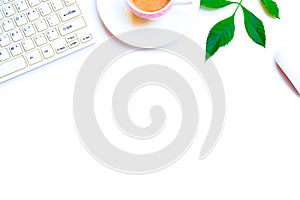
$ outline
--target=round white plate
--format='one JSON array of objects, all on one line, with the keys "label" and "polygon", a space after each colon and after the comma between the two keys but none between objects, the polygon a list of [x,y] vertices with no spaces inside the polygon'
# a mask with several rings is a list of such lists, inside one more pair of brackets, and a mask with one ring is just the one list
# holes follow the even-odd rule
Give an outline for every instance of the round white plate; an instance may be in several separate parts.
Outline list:
[{"label": "round white plate", "polygon": [[[137,29],[153,28],[169,30],[185,35],[188,30],[194,23],[196,19],[200,4],[200,0],[192,0],[192,4],[186,5],[174,5],[170,11],[166,15],[161,18],[154,20],[147,20],[141,19],[134,15],[129,9],[126,4],[126,0],[97,0],[97,5],[99,14],[103,22],[109,31],[115,36],[124,42],[131,45],[137,46],[130,41],[126,41],[126,39],[117,37],[122,33]],[[172,38],[172,41],[166,40],[164,45],[168,44],[179,38]]]}]

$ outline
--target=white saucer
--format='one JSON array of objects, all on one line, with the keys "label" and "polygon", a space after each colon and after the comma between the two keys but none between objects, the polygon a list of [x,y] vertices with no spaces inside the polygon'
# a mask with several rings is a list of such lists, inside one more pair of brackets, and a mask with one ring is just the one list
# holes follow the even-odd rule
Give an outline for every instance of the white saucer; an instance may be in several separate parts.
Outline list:
[{"label": "white saucer", "polygon": [[[144,20],[137,17],[130,11],[126,4],[126,0],[97,0],[97,5],[99,14],[103,22],[109,31],[115,36],[124,42],[131,45],[136,46],[130,41],[126,41],[126,39],[118,37],[121,33],[137,29],[154,28],[174,31],[183,35],[185,35],[188,30],[195,22],[200,5],[200,0],[192,0],[193,3],[188,5],[177,5],[173,6],[171,10],[164,16],[156,20]],[[179,38],[172,38],[172,41],[166,40],[164,46]]]}]

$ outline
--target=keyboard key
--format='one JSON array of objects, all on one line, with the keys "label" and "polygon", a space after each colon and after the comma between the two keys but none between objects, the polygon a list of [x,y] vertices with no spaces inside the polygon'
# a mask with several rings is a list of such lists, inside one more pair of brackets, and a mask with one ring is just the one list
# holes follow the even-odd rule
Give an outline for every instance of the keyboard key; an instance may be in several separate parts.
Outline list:
[{"label": "keyboard key", "polygon": [[27,18],[28,16],[29,21],[31,21],[31,22],[39,18],[40,17],[36,9],[34,8],[35,9],[31,9],[26,12]]},{"label": "keyboard key", "polygon": [[25,51],[29,51],[33,49],[34,49],[35,46],[32,40],[33,39],[28,39],[23,41],[21,42],[23,43],[21,43]]},{"label": "keyboard key", "polygon": [[43,45],[47,43],[47,41],[44,35],[45,34],[42,34],[38,35],[33,38],[37,46],[39,46]]},{"label": "keyboard key", "polygon": [[29,64],[31,65],[41,62],[43,60],[39,51],[40,50],[35,50],[31,52],[27,54],[26,53],[26,58]]},{"label": "keyboard key", "polygon": [[56,29],[51,29],[53,30],[46,31],[46,35],[47,35],[49,41],[52,41],[58,38],[59,38],[58,31],[57,33]]},{"label": "keyboard key", "polygon": [[85,34],[87,35],[83,35],[81,38],[81,42],[84,43],[88,42],[92,40],[92,38],[91,34]]},{"label": "keyboard key", "polygon": [[28,37],[35,34],[36,33],[33,26],[31,25],[33,24],[29,24],[25,25],[22,29],[25,36]]},{"label": "keyboard key", "polygon": [[75,40],[69,43],[68,44],[68,45],[70,49],[73,48],[74,48],[80,45],[79,41],[77,40]]},{"label": "keyboard key", "polygon": [[24,14],[16,14],[18,15],[14,16],[14,20],[17,26],[19,27],[27,23],[27,20]]},{"label": "keyboard key", "polygon": [[77,0],[64,0],[64,4],[65,2],[66,6],[69,6],[77,2],[75,1]]},{"label": "keyboard key", "polygon": [[70,34],[65,37],[67,43],[68,42],[69,43],[70,42],[76,39],[77,39],[77,37],[75,33],[72,33]]},{"label": "keyboard key", "polygon": [[72,21],[68,22],[65,24],[59,27],[59,32],[60,30],[61,35],[64,35],[62,36],[69,34],[86,26],[86,24],[83,18],[81,17],[79,18],[78,18]]},{"label": "keyboard key", "polygon": [[51,12],[52,14],[52,11],[48,3],[44,4],[43,4],[38,7],[40,8],[38,8],[42,16],[46,16],[50,14]]},{"label": "keyboard key", "polygon": [[19,55],[23,53],[21,46],[17,43],[15,44],[9,48],[12,55],[13,57],[14,55],[14,57]]},{"label": "keyboard key", "polygon": [[40,32],[46,30],[48,27],[44,19],[42,19],[35,21],[34,24],[38,32]]},{"label": "keyboard key", "polygon": [[15,6],[18,12],[21,12],[27,9],[28,7],[25,0],[22,0],[15,2]]},{"label": "keyboard key", "polygon": [[3,3],[6,4],[11,2],[15,0],[3,0]]},{"label": "keyboard key", "polygon": [[23,36],[20,30],[21,29],[16,28],[18,29],[13,30],[10,34],[11,37],[14,42],[15,42],[19,41],[23,39]]},{"label": "keyboard key", "polygon": [[16,13],[14,8],[12,4],[6,4],[8,5],[3,5],[2,8],[3,12],[6,17],[9,17],[15,14]]},{"label": "keyboard key", "polygon": [[81,13],[78,6],[77,5],[73,5],[75,6],[69,7],[59,12],[60,17],[62,20],[63,21],[67,21],[80,15],[81,15]]},{"label": "keyboard key", "polygon": [[0,62],[2,62],[10,58],[10,56],[7,50],[5,49],[1,49],[0,52]]},{"label": "keyboard key", "polygon": [[1,23],[2,26],[5,32],[6,31],[7,32],[15,28],[13,21],[10,19],[6,19],[5,21],[4,19]]},{"label": "keyboard key", "polygon": [[8,35],[6,34],[2,34],[4,35],[0,35],[0,47],[5,47],[11,44],[11,42]]},{"label": "keyboard key", "polygon": [[0,77],[3,77],[20,70],[26,67],[27,67],[27,65],[23,57],[24,56],[19,56],[21,57],[16,58],[5,63],[1,63],[0,68]]},{"label": "keyboard key", "polygon": [[62,4],[61,0],[51,0],[50,3],[54,11],[57,11],[63,8],[63,4]]},{"label": "keyboard key", "polygon": [[46,46],[41,48],[42,53],[44,58],[47,59],[54,56],[55,54],[52,47],[50,46],[52,45],[48,45]]},{"label": "keyboard key", "polygon": [[29,65],[33,65],[42,61],[43,59],[39,51],[40,50],[35,50],[31,52],[27,54],[26,53],[26,58],[29,64]]},{"label": "keyboard key", "polygon": [[60,22],[56,14],[54,14],[49,16],[48,15],[47,20],[48,22],[50,27],[52,27],[58,25]]},{"label": "keyboard key", "polygon": [[40,4],[40,0],[27,0],[29,5],[32,7],[36,6]]},{"label": "keyboard key", "polygon": [[56,45],[55,49],[56,53],[58,53],[59,54],[64,52],[68,50],[68,47],[64,44],[58,44],[60,45]]}]

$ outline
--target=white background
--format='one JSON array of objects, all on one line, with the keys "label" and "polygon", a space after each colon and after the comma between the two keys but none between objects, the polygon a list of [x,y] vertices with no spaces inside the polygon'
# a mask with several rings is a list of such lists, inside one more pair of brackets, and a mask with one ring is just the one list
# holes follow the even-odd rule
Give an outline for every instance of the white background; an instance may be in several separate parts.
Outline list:
[{"label": "white background", "polygon": [[[288,87],[275,66],[274,57],[280,46],[296,35],[293,25],[298,26],[297,1],[277,0],[280,10],[281,20],[271,19],[264,13],[258,1],[244,0],[244,5],[262,19],[266,27],[267,41],[267,48],[265,49],[255,44],[249,39],[244,30],[241,10],[237,13],[235,39],[226,47],[221,49],[213,58],[224,83],[227,101],[227,115],[222,137],[215,149],[205,160],[197,160],[204,135],[199,135],[191,148],[184,157],[172,166],[155,174],[136,176],[121,174],[104,167],[92,158],[83,147],[76,132],[72,112],[72,96],[76,77],[84,60],[97,45],[93,46],[22,76],[0,85],[0,200],[37,199],[131,199],[188,199],[192,200],[206,199],[210,200],[227,199],[235,200],[246,199],[299,199],[300,171],[300,128],[299,124],[300,108],[299,97]],[[204,47],[207,34],[212,26],[218,21],[232,13],[235,6],[213,11],[200,10],[196,23],[187,35]],[[94,0],[87,0],[82,3],[98,39],[98,45],[110,37],[97,15]]]}]

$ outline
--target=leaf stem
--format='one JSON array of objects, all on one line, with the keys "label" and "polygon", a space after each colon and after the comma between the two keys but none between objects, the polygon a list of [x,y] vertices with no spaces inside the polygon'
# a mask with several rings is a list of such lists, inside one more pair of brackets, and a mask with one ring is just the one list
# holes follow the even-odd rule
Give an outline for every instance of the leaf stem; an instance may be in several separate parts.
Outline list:
[{"label": "leaf stem", "polygon": [[235,15],[238,9],[241,5],[243,1],[244,0],[240,0],[240,2],[236,2],[238,5],[235,10],[233,14],[234,15]]}]

